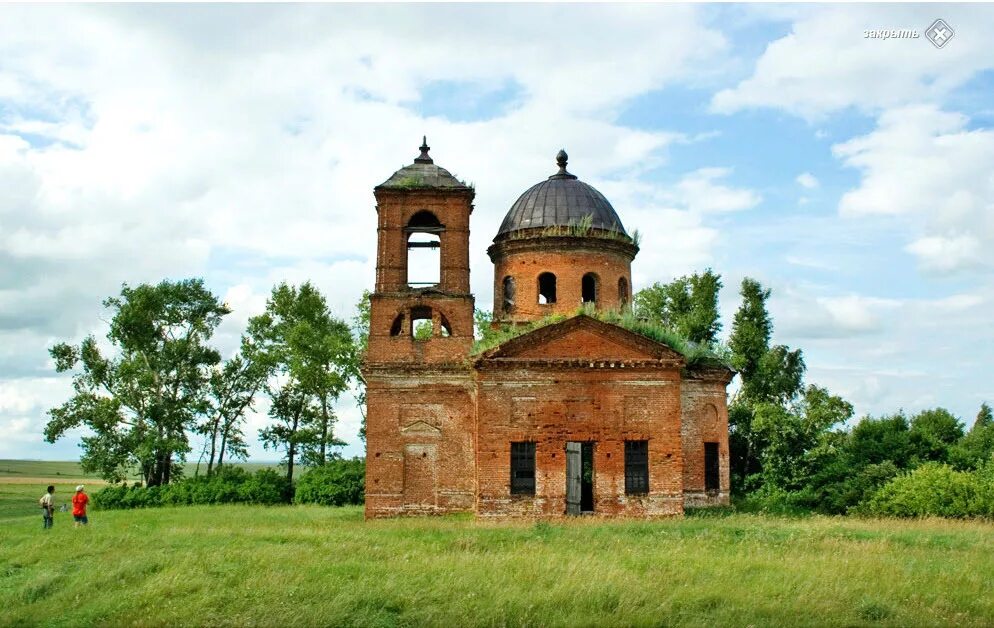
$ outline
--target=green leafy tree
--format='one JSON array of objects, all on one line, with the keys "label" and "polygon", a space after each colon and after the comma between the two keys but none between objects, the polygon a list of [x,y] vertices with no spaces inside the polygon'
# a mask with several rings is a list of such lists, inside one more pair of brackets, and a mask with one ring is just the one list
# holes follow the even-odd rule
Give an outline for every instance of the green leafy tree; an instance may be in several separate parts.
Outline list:
[{"label": "green leafy tree", "polygon": [[753,427],[762,446],[761,463],[763,484],[787,491],[796,491],[802,489],[824,460],[823,440],[827,432],[834,426],[843,424],[853,416],[853,406],[840,397],[830,394],[827,389],[813,385],[807,387],[798,402],[789,408],[777,404],[761,403],[756,406]]},{"label": "green leafy tree", "polygon": [[746,277],[742,282],[740,291],[742,302],[733,319],[732,331],[729,341],[729,346],[733,353],[733,367],[738,371],[744,386],[749,382],[753,382],[760,374],[760,362],[768,350],[773,328],[772,322],[766,307],[766,303],[770,296],[770,290],[764,288],[756,281]]},{"label": "green leafy tree", "polygon": [[365,442],[366,438],[366,382],[360,370],[368,348],[371,319],[371,299],[372,293],[365,289],[356,307],[356,313],[352,320],[353,325],[352,329],[356,344],[354,355],[355,363],[351,366],[356,376],[356,388],[355,399],[361,415],[361,423],[359,431],[359,438]]},{"label": "green leafy tree", "polygon": [[909,437],[914,454],[919,462],[933,461],[938,462],[948,462],[950,455],[950,450],[964,435],[963,427],[959,419],[943,408],[935,408],[920,412],[911,418],[909,430]]},{"label": "green leafy tree", "polygon": [[787,404],[801,392],[806,367],[800,349],[792,351],[784,345],[769,346],[774,326],[766,306],[771,293],[754,280],[747,278],[742,281],[741,292],[742,302],[734,317],[729,346],[732,352],[732,366],[738,371],[742,382],[740,394],[747,403],[766,403]]},{"label": "green leafy tree", "polygon": [[[785,416],[790,413],[789,407],[802,391],[805,365],[800,349],[792,351],[784,345],[769,346],[773,331],[773,323],[766,306],[771,293],[753,279],[745,278],[741,285],[742,302],[734,317],[729,345],[732,355],[732,365],[738,372],[741,379],[741,386],[729,409],[730,444],[733,485],[742,490],[756,488],[762,481],[763,446],[770,441],[770,430],[776,429],[775,416]],[[760,424],[756,424],[757,412],[763,415]],[[783,429],[788,432],[792,427],[785,423]],[[784,438],[790,440],[790,436],[785,433]]]},{"label": "green leafy tree", "polygon": [[244,460],[247,456],[247,444],[244,438],[243,427],[246,414],[252,407],[255,397],[269,375],[269,369],[264,360],[259,360],[249,338],[242,338],[242,352],[213,369],[210,375],[207,408],[204,418],[196,431],[205,437],[204,454],[207,459],[207,476],[222,467],[226,455]]},{"label": "green leafy tree", "polygon": [[205,287],[201,278],[174,282],[164,281],[156,285],[123,286],[120,296],[106,299],[102,304],[113,312],[107,337],[115,353],[105,356],[93,336],[88,337],[76,346],[61,342],[50,350],[58,373],[81,369],[73,378],[74,394],[69,401],[49,411],[50,420],[44,429],[47,442],[54,442],[68,431],[83,426],[93,433],[82,438],[82,467],[89,472],[98,472],[110,482],[122,479],[130,468],[138,467],[147,485],[169,484],[189,450],[188,432],[194,428],[197,416],[205,413],[211,372],[221,359],[217,351],[207,344],[223,317],[231,311]]},{"label": "green leafy tree", "polygon": [[333,435],[337,418],[331,407],[351,381],[359,375],[357,350],[349,325],[331,315],[324,298],[314,286],[307,281],[298,288],[284,283],[274,287],[265,312],[249,321],[249,335],[258,352],[259,359],[269,368],[272,375],[266,385],[272,402],[270,414],[275,423],[259,433],[267,447],[282,448],[286,450],[287,480],[292,481],[294,467],[299,455],[309,464],[322,465],[331,457],[331,449],[345,444]]},{"label": "green leafy tree", "polygon": [[889,461],[900,469],[907,469],[911,462],[913,452],[908,421],[902,411],[895,414],[878,418],[864,417],[851,431],[848,446],[848,465],[857,468],[873,464],[879,464]]},{"label": "green leafy tree", "polygon": [[960,440],[956,445],[950,448],[950,460],[958,469],[973,469],[991,461],[994,454],[994,418],[990,407],[987,403],[983,403],[972,427]]},{"label": "green leafy tree", "polygon": [[313,448],[319,438],[317,427],[320,416],[320,408],[314,404],[315,399],[296,382],[292,382],[273,389],[269,414],[273,422],[260,431],[260,439],[267,450],[283,451],[285,455],[283,461],[287,466],[286,481],[292,483],[295,466],[305,448]]},{"label": "green leafy tree", "polygon": [[703,272],[681,277],[667,284],[656,283],[638,292],[635,296],[633,306],[638,317],[669,327],[687,339],[699,344],[711,345],[717,342],[717,334],[721,329],[720,316],[718,308],[718,295],[722,286],[719,275],[708,269]]}]

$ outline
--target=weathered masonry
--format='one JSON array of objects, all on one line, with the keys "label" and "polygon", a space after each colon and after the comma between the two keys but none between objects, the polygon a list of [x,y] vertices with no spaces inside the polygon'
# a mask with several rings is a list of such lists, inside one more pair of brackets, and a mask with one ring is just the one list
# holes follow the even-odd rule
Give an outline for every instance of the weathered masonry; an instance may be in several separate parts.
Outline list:
[{"label": "weathered masonry", "polygon": [[523,334],[485,352],[472,355],[474,301],[469,282],[469,226],[475,191],[435,164],[424,142],[419,157],[375,188],[378,222],[376,285],[371,304],[370,338],[364,369],[367,386],[366,517],[470,511],[486,517],[593,515],[650,517],[681,514],[685,506],[728,504],[729,483],[726,387],[734,373],[722,366],[688,366],[681,354],[659,342],[589,316],[573,315],[582,303],[600,310],[626,308],[632,296],[631,263],[639,250],[606,197],[567,171],[567,155],[558,153],[558,172],[524,192],[509,210],[488,252],[494,264],[494,325],[517,325],[561,313],[569,318]]}]

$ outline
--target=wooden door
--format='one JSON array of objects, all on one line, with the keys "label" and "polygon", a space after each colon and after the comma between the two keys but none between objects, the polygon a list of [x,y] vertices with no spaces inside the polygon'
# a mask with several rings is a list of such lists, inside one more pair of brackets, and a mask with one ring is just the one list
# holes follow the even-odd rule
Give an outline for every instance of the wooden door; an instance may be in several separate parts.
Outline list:
[{"label": "wooden door", "polygon": [[579,515],[581,504],[582,456],[582,446],[580,442],[566,442],[566,511],[568,515]]}]

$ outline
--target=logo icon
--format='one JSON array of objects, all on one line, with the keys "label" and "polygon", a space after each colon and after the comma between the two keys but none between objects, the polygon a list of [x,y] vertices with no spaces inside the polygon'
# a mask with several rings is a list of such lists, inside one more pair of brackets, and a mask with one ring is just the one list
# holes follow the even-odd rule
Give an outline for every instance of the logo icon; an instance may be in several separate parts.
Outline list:
[{"label": "logo icon", "polygon": [[942,19],[936,19],[926,31],[925,36],[932,44],[938,48],[944,47],[954,35],[953,29]]}]

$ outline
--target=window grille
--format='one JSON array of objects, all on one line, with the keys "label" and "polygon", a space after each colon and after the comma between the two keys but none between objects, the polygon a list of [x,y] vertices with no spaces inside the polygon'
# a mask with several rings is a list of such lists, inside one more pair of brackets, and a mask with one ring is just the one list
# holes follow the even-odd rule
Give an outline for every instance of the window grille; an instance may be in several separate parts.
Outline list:
[{"label": "window grille", "polygon": [[640,441],[625,441],[625,494],[648,494],[648,441],[642,440]]},{"label": "window grille", "polygon": [[513,442],[511,446],[511,494],[535,495],[535,442]]}]

